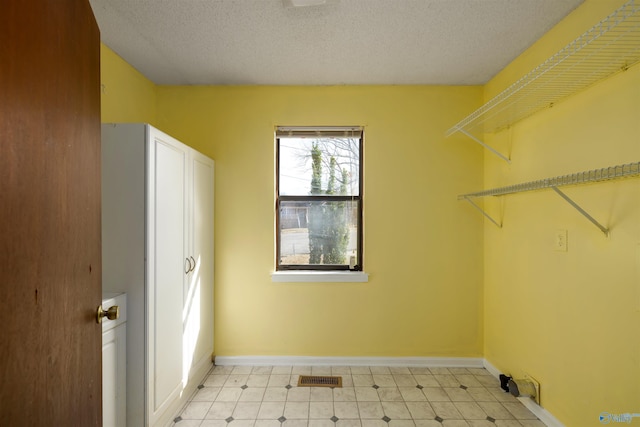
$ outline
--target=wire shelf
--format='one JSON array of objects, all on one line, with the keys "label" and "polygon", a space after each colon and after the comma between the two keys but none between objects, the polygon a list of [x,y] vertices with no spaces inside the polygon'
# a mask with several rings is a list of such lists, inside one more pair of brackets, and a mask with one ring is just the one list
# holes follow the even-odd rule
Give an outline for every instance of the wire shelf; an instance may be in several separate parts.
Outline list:
[{"label": "wire shelf", "polygon": [[567,97],[640,61],[640,5],[634,0],[630,0],[618,9],[492,99],[448,130],[446,136],[459,132],[469,135],[474,133],[497,132],[545,108],[549,107]]},{"label": "wire shelf", "polygon": [[640,176],[640,162],[626,164],[591,170],[539,180],[472,193],[457,196],[459,200],[465,200],[471,198],[490,196],[499,196],[516,193],[565,186],[600,182],[631,177]]}]

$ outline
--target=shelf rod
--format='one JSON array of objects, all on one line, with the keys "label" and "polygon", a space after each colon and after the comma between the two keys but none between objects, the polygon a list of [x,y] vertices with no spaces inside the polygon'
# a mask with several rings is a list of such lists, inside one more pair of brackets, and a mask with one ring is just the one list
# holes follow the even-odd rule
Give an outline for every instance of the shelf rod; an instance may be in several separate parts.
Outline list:
[{"label": "shelf rod", "polygon": [[551,188],[553,190],[561,197],[577,210],[591,222],[595,225],[607,236],[609,235],[609,229],[603,226],[588,213],[570,198],[563,192],[553,185]]},{"label": "shelf rod", "polygon": [[475,137],[468,132],[461,128],[457,128],[458,131],[465,135],[484,147],[497,156],[504,160],[508,163],[511,164],[511,160],[507,157],[490,146],[485,143],[481,140]]},{"label": "shelf rod", "polygon": [[489,196],[498,196],[562,186],[586,184],[640,176],[640,162],[636,162],[586,171],[533,181],[466,194],[457,196],[459,201],[468,198],[482,197]]},{"label": "shelf rod", "polygon": [[468,202],[475,208],[479,211],[487,218],[499,228],[502,228],[502,225],[500,224],[495,220],[480,207],[475,203],[468,197],[465,197],[465,200]]}]

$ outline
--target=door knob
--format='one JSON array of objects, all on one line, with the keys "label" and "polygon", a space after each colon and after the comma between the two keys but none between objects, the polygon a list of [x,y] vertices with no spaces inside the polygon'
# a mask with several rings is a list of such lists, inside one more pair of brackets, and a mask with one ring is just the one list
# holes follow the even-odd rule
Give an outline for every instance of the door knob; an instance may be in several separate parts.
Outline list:
[{"label": "door knob", "polygon": [[103,318],[106,317],[110,320],[114,320],[119,318],[119,306],[113,306],[108,309],[109,310],[104,311],[101,305],[97,308],[97,317],[96,319],[98,324],[102,323]]}]

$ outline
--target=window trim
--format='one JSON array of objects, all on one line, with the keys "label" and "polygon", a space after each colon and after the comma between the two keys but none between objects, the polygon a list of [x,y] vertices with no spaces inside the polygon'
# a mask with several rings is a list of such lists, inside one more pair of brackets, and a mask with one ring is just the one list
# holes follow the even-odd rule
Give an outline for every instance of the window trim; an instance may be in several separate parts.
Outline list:
[{"label": "window trim", "polygon": [[[276,199],[275,208],[275,243],[276,248],[275,271],[272,275],[272,281],[356,281],[368,281],[368,276],[363,271],[363,190],[364,128],[359,126],[339,127],[287,127],[281,126],[276,128],[275,136],[276,148],[276,182],[275,195]],[[280,264],[281,253],[280,203],[288,201],[318,201],[321,200],[357,202],[357,216],[358,230],[356,238],[357,252],[356,264],[353,269],[347,264],[340,265],[308,264]],[[313,138],[327,137],[350,138],[358,138],[358,196],[334,195],[306,195],[300,196],[280,195],[280,139],[288,137]],[[332,277],[326,274],[332,272],[339,275]],[[353,276],[350,280],[346,280],[345,274]],[[362,273],[361,277],[357,278],[353,273]],[[310,280],[299,280],[305,277]],[[295,278],[294,280],[290,280],[286,278]],[[314,273],[325,273],[320,275]]]}]

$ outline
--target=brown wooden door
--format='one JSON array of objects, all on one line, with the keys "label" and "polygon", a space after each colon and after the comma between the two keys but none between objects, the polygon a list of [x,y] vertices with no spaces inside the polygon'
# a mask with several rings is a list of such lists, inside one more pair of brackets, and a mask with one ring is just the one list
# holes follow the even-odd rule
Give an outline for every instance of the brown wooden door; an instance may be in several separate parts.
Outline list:
[{"label": "brown wooden door", "polygon": [[88,0],[0,0],[0,426],[98,426],[102,424],[101,401],[101,330],[95,319],[95,310],[101,301],[100,154],[100,101],[99,32]]}]

